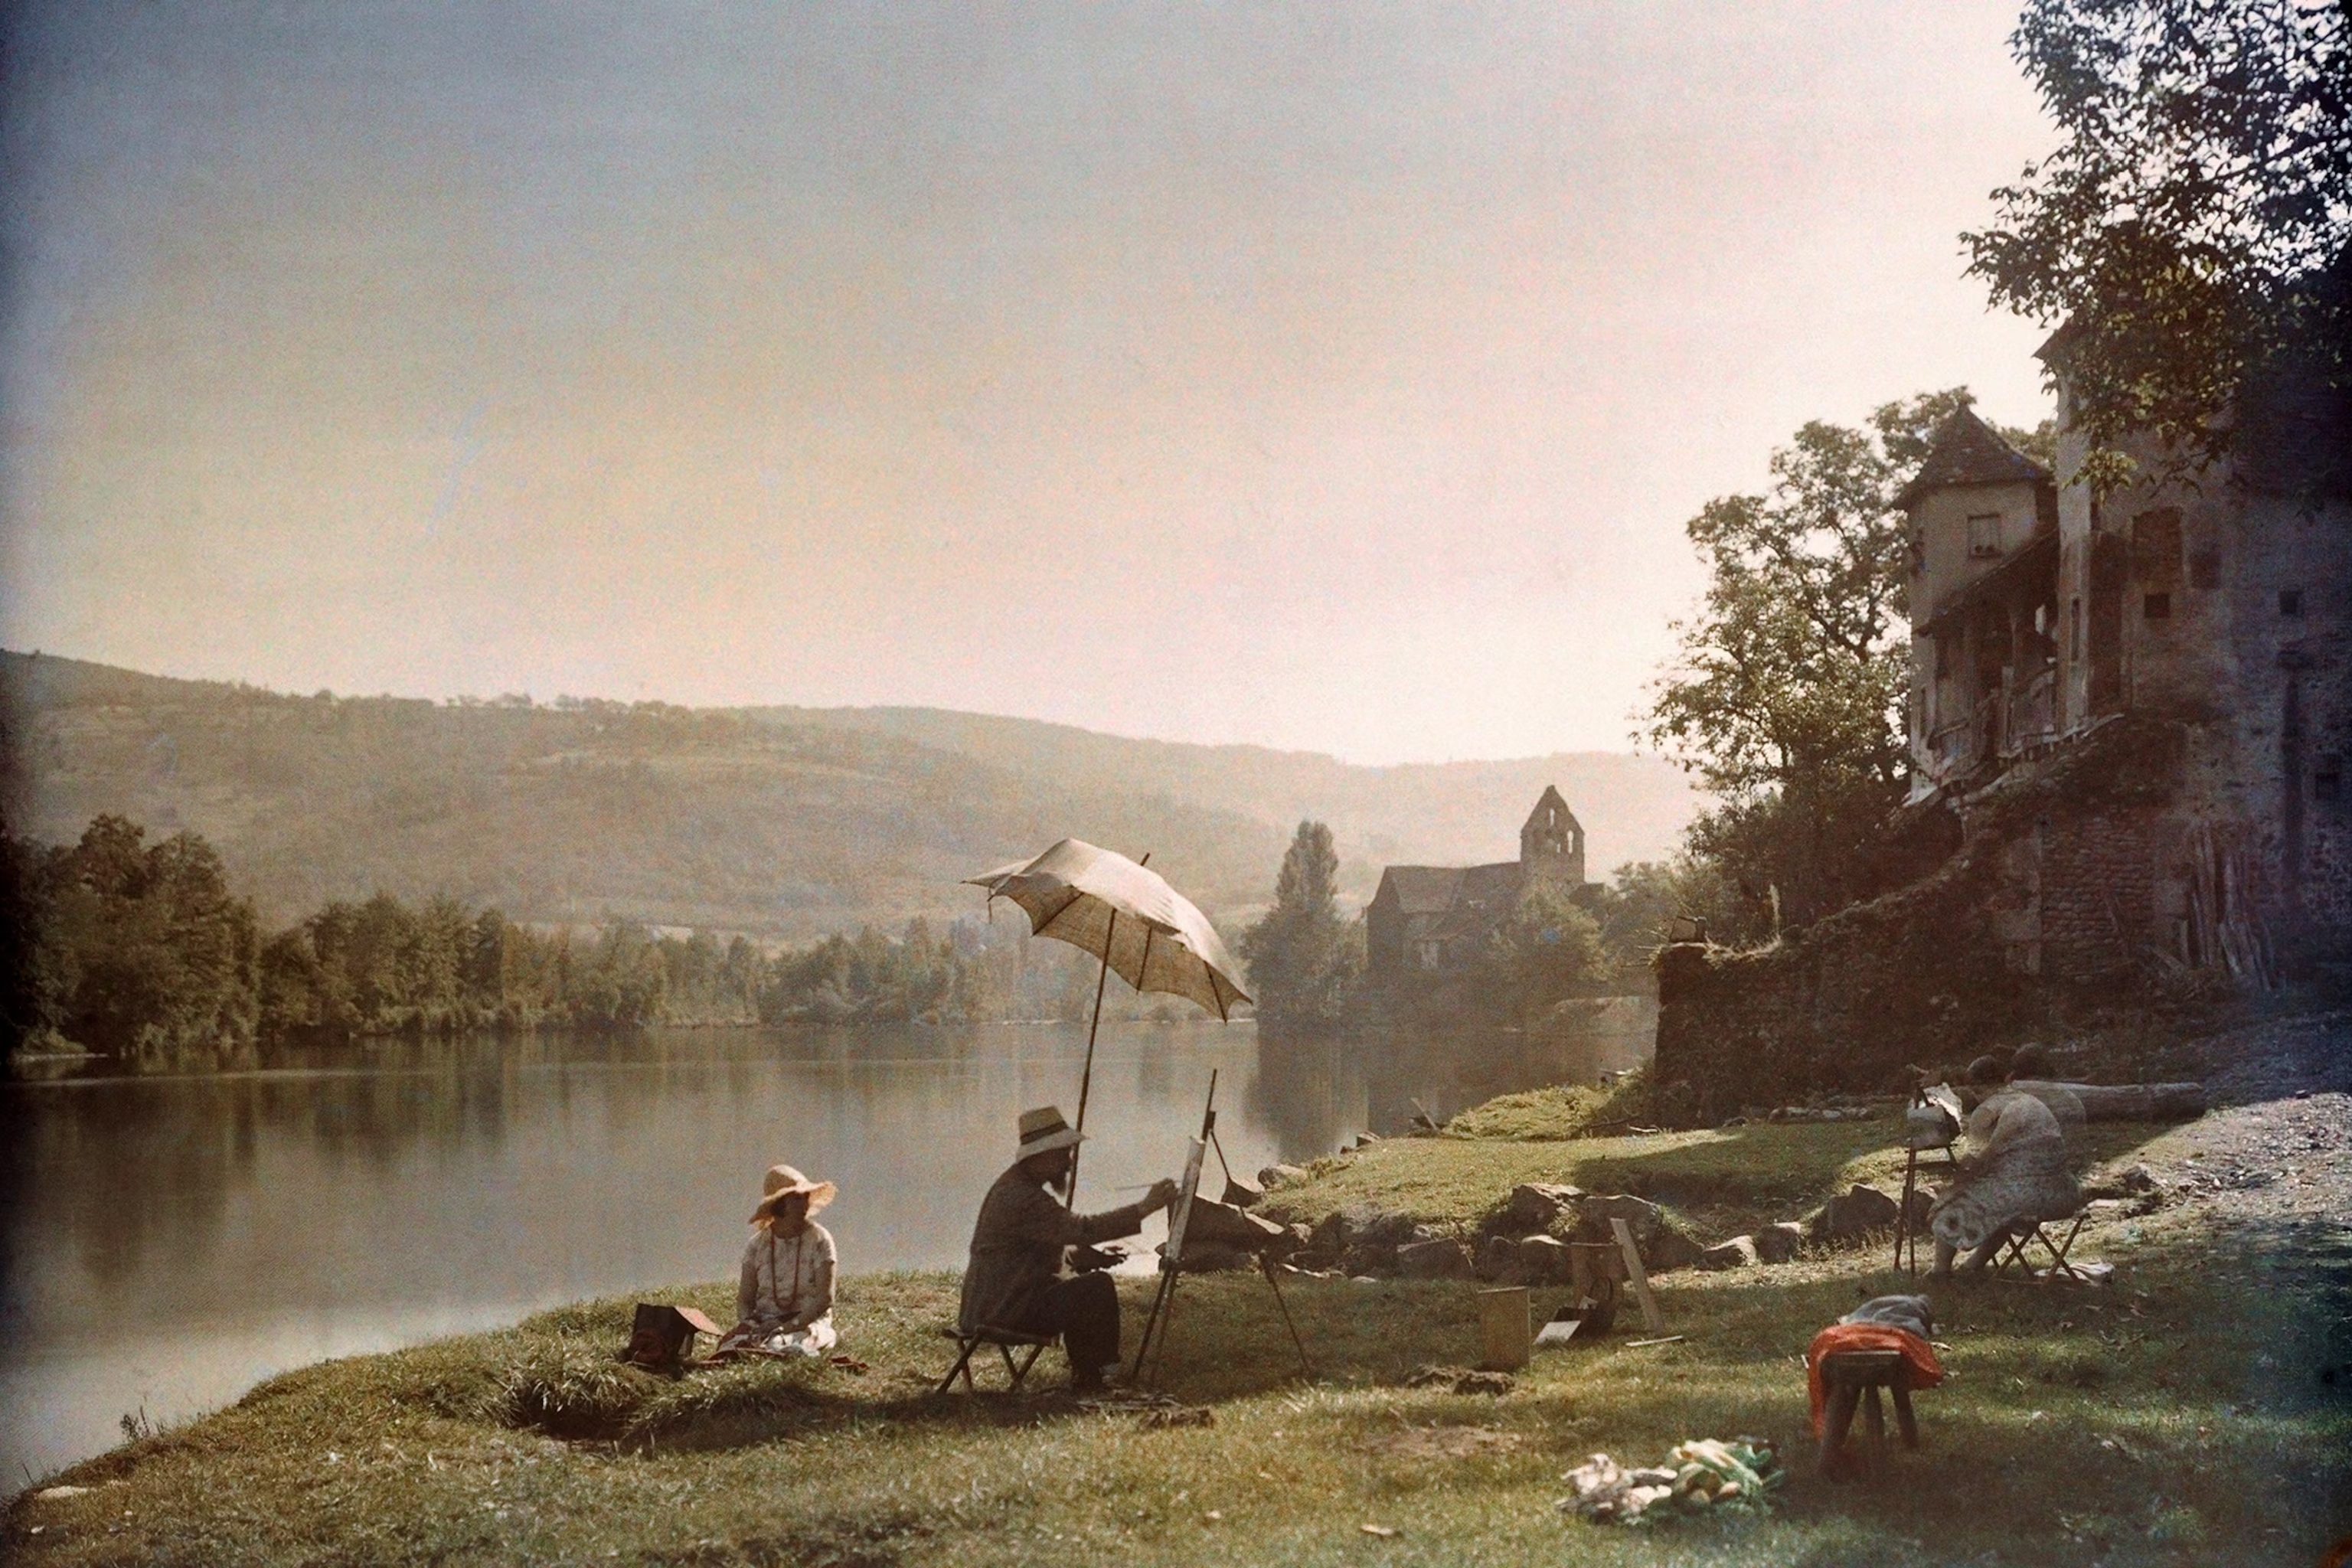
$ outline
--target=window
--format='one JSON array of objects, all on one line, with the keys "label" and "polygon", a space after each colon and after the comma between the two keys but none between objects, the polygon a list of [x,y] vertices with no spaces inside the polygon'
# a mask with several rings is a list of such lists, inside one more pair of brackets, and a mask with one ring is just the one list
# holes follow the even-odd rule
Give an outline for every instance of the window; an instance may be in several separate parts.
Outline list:
[{"label": "window", "polygon": [[2296,589],[2283,589],[2278,593],[2278,612],[2284,617],[2300,617],[2303,614],[2303,598],[2301,591]]},{"label": "window", "polygon": [[2073,660],[2080,660],[2083,656],[2083,634],[2082,604],[2080,597],[2070,599],[2068,641],[2068,658]]},{"label": "window", "polygon": [[1967,519],[1967,531],[1969,554],[1971,559],[1998,558],[2001,553],[2001,515],[1997,513],[1973,514]]},{"label": "window", "polygon": [[2146,594],[2144,600],[2144,619],[2153,621],[2168,619],[2170,615],[2170,598],[2168,594],[2153,592]]},{"label": "window", "polygon": [[2342,757],[2336,754],[2327,754],[2317,758],[2313,773],[2313,796],[2317,801],[2334,803],[2344,799]]},{"label": "window", "polygon": [[2183,532],[2179,510],[2168,508],[2139,513],[2134,520],[2132,532],[2132,573],[2142,587],[2161,590],[2177,586],[2181,577]]}]

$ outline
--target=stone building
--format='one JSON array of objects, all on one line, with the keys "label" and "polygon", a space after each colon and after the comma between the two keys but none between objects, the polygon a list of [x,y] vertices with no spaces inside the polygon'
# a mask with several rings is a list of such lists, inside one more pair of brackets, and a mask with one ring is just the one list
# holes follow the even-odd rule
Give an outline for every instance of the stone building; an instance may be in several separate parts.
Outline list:
[{"label": "stone building", "polygon": [[2352,724],[2352,523],[2341,500],[2320,506],[2308,492],[2309,445],[2327,433],[2275,404],[2247,423],[2234,460],[2191,480],[2138,484],[2097,497],[2073,479],[2085,445],[2066,419],[2063,333],[2043,350],[2061,386],[2059,475],[2047,474],[1964,409],[1948,422],[1906,497],[1913,536],[1912,810],[1945,805],[1969,820],[2045,774],[2067,752],[2096,745],[2124,720],[2163,734],[2161,776],[2137,779],[2147,797],[2129,809],[2038,812],[2002,845],[2006,888],[1997,923],[2008,963],[2025,973],[2082,979],[2144,963],[2222,968],[2240,980],[2269,984],[2280,971],[2352,953],[2352,803],[2342,780]]},{"label": "stone building", "polygon": [[1949,419],[1903,498],[1911,530],[1913,646],[1907,722],[1913,785],[1895,833],[1958,846],[1931,874],[1759,953],[1669,948],[1661,965],[1658,1071],[1707,1110],[1828,1084],[1874,1085],[1904,1064],[2042,1029],[2070,1010],[2151,994],[2352,981],[2352,803],[2343,774],[2352,739],[2352,505],[2319,485],[2348,438],[2340,399],[2273,390],[2246,400],[2231,459],[2188,479],[2147,479],[2098,496],[2076,481],[2087,444],[2070,422],[2063,331],[2042,350],[2060,385],[2056,473],[2046,470],[1965,410]]},{"label": "stone building", "polygon": [[1579,894],[1586,888],[1584,831],[1555,786],[1547,786],[1520,831],[1520,855],[1517,860],[1473,867],[1389,866],[1366,912],[1367,965],[1373,979],[1391,983],[1459,976],[1483,953],[1532,879],[1549,878]]}]

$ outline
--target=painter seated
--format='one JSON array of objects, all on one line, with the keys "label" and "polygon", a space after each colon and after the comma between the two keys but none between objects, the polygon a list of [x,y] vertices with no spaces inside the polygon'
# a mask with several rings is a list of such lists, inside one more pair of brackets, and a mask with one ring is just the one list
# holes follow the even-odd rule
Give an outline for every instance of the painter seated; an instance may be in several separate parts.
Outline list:
[{"label": "painter seated", "polygon": [[792,1166],[780,1164],[771,1167],[763,1181],[763,1197],[751,1218],[754,1231],[741,1259],[737,1304],[737,1324],[720,1340],[719,1353],[821,1356],[838,1342],[831,1316],[837,1258],[834,1237],[812,1217],[836,1195],[832,1182],[812,1182]]},{"label": "painter seated", "polygon": [[1988,1055],[1969,1065],[1968,1080],[1984,1095],[1967,1120],[1969,1152],[1959,1159],[1958,1174],[1933,1203],[1928,1222],[1936,1250],[1935,1278],[1951,1278],[1955,1258],[1965,1253],[1961,1273],[1980,1273],[2011,1234],[2029,1234],[2036,1224],[2074,1215],[2083,1200],[2069,1165],[2061,1115],[2045,1096],[2011,1083],[2011,1066]]},{"label": "painter seated", "polygon": [[965,1334],[998,1329],[1061,1340],[1071,1367],[1073,1390],[1083,1393],[1101,1388],[1104,1374],[1120,1362],[1119,1305],[1113,1279],[1100,1271],[1063,1278],[1064,1250],[1137,1234],[1146,1216],[1173,1203],[1176,1184],[1161,1179],[1136,1204],[1094,1215],[1074,1214],[1052,1194],[1066,1189],[1081,1134],[1068,1127],[1057,1108],[1046,1107],[1021,1114],[1017,1160],[992,1186],[980,1208],[964,1277],[959,1326]]}]

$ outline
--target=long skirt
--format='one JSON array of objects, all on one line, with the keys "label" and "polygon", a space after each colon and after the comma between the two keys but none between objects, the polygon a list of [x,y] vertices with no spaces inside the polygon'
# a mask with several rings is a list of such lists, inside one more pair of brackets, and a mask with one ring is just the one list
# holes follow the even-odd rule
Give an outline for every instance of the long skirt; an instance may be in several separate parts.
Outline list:
[{"label": "long skirt", "polygon": [[1981,1171],[1955,1179],[1937,1199],[1929,1213],[1929,1228],[1935,1239],[1967,1253],[2015,1226],[2066,1217],[2081,1207],[2081,1192],[2068,1166],[2063,1139],[2052,1135],[2025,1140],[2000,1150]]}]

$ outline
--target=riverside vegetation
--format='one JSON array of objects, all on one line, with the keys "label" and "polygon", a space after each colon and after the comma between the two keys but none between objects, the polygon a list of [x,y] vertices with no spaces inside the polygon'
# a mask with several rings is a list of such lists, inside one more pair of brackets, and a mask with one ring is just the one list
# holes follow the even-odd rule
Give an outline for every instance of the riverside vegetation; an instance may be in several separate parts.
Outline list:
[{"label": "riverside vegetation", "polygon": [[653,1025],[970,1021],[1080,1016],[1093,975],[1076,950],[1023,943],[1014,923],[941,931],[917,917],[895,938],[872,930],[764,952],[742,936],[658,934],[636,923],[610,919],[591,932],[529,926],[445,897],[413,904],[385,895],[331,904],[287,929],[264,935],[251,902],[230,892],[219,856],[201,836],[184,831],[150,844],[139,824],[102,815],[70,846],[44,848],[0,836],[0,904],[5,904],[7,1048],[38,1054],[87,1048],[113,1056],[136,1071],[250,1066],[264,1042],[541,1028],[626,1029]]},{"label": "riverside vegetation", "polygon": [[[1885,1241],[1719,1273],[1669,1272],[1655,1282],[1675,1343],[1633,1348],[1632,1331],[1542,1355],[1498,1397],[1412,1386],[1422,1363],[1469,1364],[1477,1342],[1475,1282],[1295,1279],[1285,1289],[1318,1363],[1304,1381],[1262,1284],[1242,1273],[1187,1280],[1158,1382],[1202,1417],[1181,1424],[1071,1403],[1052,1356],[1027,1394],[935,1395],[957,1281],[939,1273],[846,1279],[840,1294],[845,1346],[866,1369],[761,1363],[665,1378],[620,1365],[630,1303],[617,1298],[541,1314],[511,1329],[283,1374],[221,1413],[136,1440],[54,1479],[69,1492],[19,1497],[4,1521],[11,1560],[46,1563],[352,1562],[918,1564],[1040,1562],[1886,1563],[2310,1563],[2352,1521],[2352,1417],[2338,1392],[2352,1357],[2343,1291],[2351,1279],[2352,1098],[2340,1016],[2285,1026],[2302,1041],[2302,1078],[2223,1092],[2226,1107],[2183,1127],[2105,1129],[2095,1155],[2153,1172],[2158,1199],[2099,1215],[2077,1249],[2117,1266],[2105,1289],[1985,1281],[1936,1292],[1948,1382],[1918,1400],[1925,1446],[1876,1485],[1832,1485],[1812,1474],[1800,1355],[1811,1332],[1866,1295],[1912,1285],[1885,1267]],[[1631,1187],[1759,1223],[1888,1167],[1898,1118],[1651,1137],[1575,1138],[1591,1102],[1522,1097],[1466,1114],[1437,1138],[1386,1141],[1321,1163],[1276,1194],[1293,1215],[1312,1219],[1372,1193],[1436,1226],[1472,1226],[1523,1179]],[[1562,1473],[1596,1449],[1645,1463],[1686,1436],[1770,1436],[1794,1471],[1769,1516],[1682,1519],[1637,1531],[1591,1527],[1557,1512]],[[647,1292],[726,1316],[730,1284]],[[1122,1281],[1131,1331],[1150,1282]]]}]

